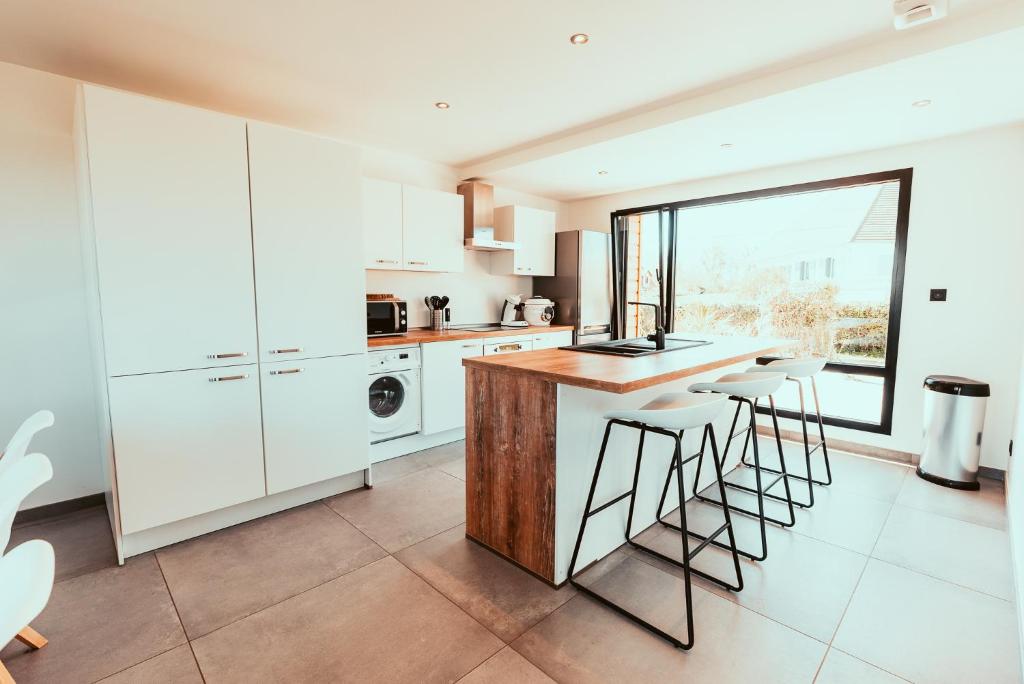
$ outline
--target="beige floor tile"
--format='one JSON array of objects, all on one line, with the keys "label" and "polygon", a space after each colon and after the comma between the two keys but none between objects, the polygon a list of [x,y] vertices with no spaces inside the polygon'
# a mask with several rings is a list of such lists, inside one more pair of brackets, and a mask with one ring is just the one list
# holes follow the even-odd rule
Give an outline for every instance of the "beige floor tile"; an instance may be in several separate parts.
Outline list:
[{"label": "beige floor tile", "polygon": [[1005,498],[1002,483],[986,478],[980,478],[981,489],[977,491],[956,490],[929,482],[912,473],[906,478],[896,503],[901,505],[1001,530],[1006,530]]},{"label": "beige floor tile", "polygon": [[1016,617],[1011,603],[914,572],[872,558],[866,569],[833,643],[836,648],[911,681],[919,682],[960,684],[964,682],[1018,682],[1020,675]]},{"label": "beige floor tile", "polygon": [[12,531],[10,548],[30,539],[43,539],[53,545],[56,558],[56,582],[102,568],[116,566],[117,559],[106,507],[95,507],[45,521],[17,527]]},{"label": "beige floor tile", "polygon": [[346,493],[327,499],[326,503],[373,540],[392,553],[465,522],[465,483],[443,472],[431,468],[416,472],[372,488]]},{"label": "beige floor tile", "polygon": [[880,535],[892,505],[888,502],[858,494],[841,488],[815,486],[815,505],[809,509],[796,510],[797,523],[792,529],[796,533],[833,544],[866,555],[870,553]]},{"label": "beige floor tile", "polygon": [[885,561],[1007,600],[1012,600],[1014,593],[1008,533],[999,530],[896,505],[892,511],[872,556]]},{"label": "beige floor tile", "polygon": [[310,682],[333,681],[362,682],[451,682],[472,670],[504,646],[501,641],[390,556],[234,623],[192,642],[196,656],[207,682]]},{"label": "beige floor tile", "polygon": [[554,681],[539,669],[510,647],[506,647],[460,680],[460,684],[550,684]]},{"label": "beige floor tile", "polygon": [[437,468],[453,476],[465,481],[466,477],[466,466],[465,457],[464,455],[452,460],[438,465]]},{"label": "beige floor tile", "polygon": [[574,595],[575,591],[569,586],[556,590],[477,544],[465,538],[465,526],[460,526],[400,551],[395,556],[439,591],[505,641],[511,641]]},{"label": "beige floor tile", "polygon": [[[811,682],[827,646],[702,589],[693,588],[696,645],[686,653],[585,595],[578,595],[511,644],[519,652],[559,682],[754,682]],[[672,633],[681,634],[686,624],[681,580],[630,557],[593,585]]]},{"label": "beige floor tile", "polygon": [[193,639],[238,619],[383,557],[387,553],[326,505],[316,502],[190,540],[159,551],[157,556],[187,634]]},{"label": "beige floor tile", "polygon": [[376,463],[372,465],[372,471],[373,481],[375,485],[384,483],[412,473],[449,462],[464,455],[464,440],[434,447]]},{"label": "beige floor tile", "polygon": [[[827,543],[773,527],[768,529],[769,557],[760,563],[741,558],[744,588],[737,593],[702,579],[695,579],[702,587],[809,636],[827,643],[831,640],[867,561],[867,557]],[[731,552],[707,546],[692,562],[692,567],[731,582],[736,578]],[[681,560],[681,533],[666,529],[649,546],[673,559]],[[640,551],[636,557],[681,577],[683,570]],[[690,538],[691,548],[697,545],[698,540]],[[727,537],[724,533],[718,539],[725,541]]]},{"label": "beige floor tile", "polygon": [[101,684],[203,684],[203,680],[189,646],[185,644],[121,672],[101,680]]},{"label": "beige floor tile", "polygon": [[815,681],[815,684],[899,684],[905,680],[855,658],[832,647],[828,653]]},{"label": "beige floor tile", "polygon": [[19,684],[70,682],[92,682],[149,659],[184,643],[185,636],[154,556],[146,555],[128,561],[125,566],[104,569],[56,583],[47,608],[31,625],[49,639],[49,645],[38,651],[26,652],[26,648],[14,642],[0,653],[1,658]]}]

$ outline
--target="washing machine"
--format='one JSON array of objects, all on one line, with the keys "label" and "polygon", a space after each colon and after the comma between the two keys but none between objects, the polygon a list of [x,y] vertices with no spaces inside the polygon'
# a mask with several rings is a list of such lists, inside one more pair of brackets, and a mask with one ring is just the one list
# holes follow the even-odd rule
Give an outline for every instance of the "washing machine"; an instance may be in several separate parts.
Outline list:
[{"label": "washing machine", "polygon": [[368,384],[370,443],[374,444],[418,433],[421,427],[420,356],[419,346],[368,352],[369,377]]}]

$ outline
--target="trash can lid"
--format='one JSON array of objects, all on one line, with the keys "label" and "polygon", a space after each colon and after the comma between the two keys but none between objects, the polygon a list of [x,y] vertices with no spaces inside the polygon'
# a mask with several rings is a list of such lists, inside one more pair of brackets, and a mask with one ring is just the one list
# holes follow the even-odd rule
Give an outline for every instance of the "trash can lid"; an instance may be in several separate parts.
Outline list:
[{"label": "trash can lid", "polygon": [[928,375],[924,381],[924,388],[942,393],[978,397],[990,397],[990,386],[986,383],[960,376],[942,375]]}]

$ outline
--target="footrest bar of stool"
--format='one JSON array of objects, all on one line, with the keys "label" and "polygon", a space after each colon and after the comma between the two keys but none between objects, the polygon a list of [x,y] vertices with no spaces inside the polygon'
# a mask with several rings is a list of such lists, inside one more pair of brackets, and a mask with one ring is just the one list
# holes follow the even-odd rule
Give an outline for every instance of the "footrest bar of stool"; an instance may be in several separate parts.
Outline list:
[{"label": "footrest bar of stool", "polygon": [[[748,516],[760,519],[761,515],[756,511],[752,511],[738,506],[734,504],[728,504],[729,509]],[[765,515],[764,518],[767,522],[773,523],[782,527],[793,527],[796,522],[785,522],[769,516]],[[724,505],[719,501],[698,495],[696,495],[697,500],[721,507]]]},{"label": "footrest bar of stool", "polygon": [[814,447],[809,450],[808,455],[812,454],[817,450],[822,447],[825,443],[825,441],[821,439]]},{"label": "footrest bar of stool", "polygon": [[[716,540],[709,540],[710,545],[729,551],[732,551],[731,547],[724,543]],[[737,552],[739,555],[755,561],[760,558],[756,555],[737,548]],[[680,532],[682,531],[678,525],[662,520],[661,525]],[[707,536],[689,530],[688,534],[693,537],[704,540]],[[690,572],[693,572],[692,567]]]},{"label": "footrest bar of stool", "polygon": [[[791,473],[787,473],[789,478],[803,482],[807,482],[808,478],[804,476]],[[780,470],[769,468],[762,465],[761,470],[775,474],[781,474]],[[811,482],[823,486],[829,486],[829,483],[821,481],[816,479],[812,479]],[[753,465],[743,464],[750,468],[754,467]],[[798,505],[796,501],[794,501],[794,505]]]},{"label": "footrest bar of stool", "polygon": [[[629,541],[631,546],[640,550],[663,561],[681,568],[684,567],[682,562],[634,541]],[[697,575],[722,587],[731,591],[740,591],[740,587],[729,583],[717,577],[696,569],[691,566],[690,569],[691,574]],[[694,554],[708,544],[713,543],[712,540],[707,540],[701,547],[691,554],[691,560]],[[713,537],[718,535],[722,530],[722,529],[709,536]]]},{"label": "footrest bar of stool", "polygon": [[598,513],[633,494],[632,489],[619,496],[590,511],[586,514],[588,518]]},{"label": "footrest bar of stool", "polygon": [[749,425],[736,432],[731,435],[730,439],[734,439],[738,436],[746,433],[750,431],[753,426]]},{"label": "footrest bar of stool", "polygon": [[689,551],[689,559],[691,560],[711,543],[715,541],[718,536],[729,528],[729,523],[723,523],[723,525],[713,532],[702,539],[701,543],[696,547]]},{"label": "footrest bar of stool", "polygon": [[[779,475],[772,483],[768,485],[762,493],[764,497],[781,502],[786,503],[787,499],[783,496],[774,494],[767,491],[769,489],[781,480],[783,476]],[[725,486],[757,495],[757,489],[752,487],[736,483],[724,482]],[[793,500],[792,502],[794,506],[802,508],[810,508],[809,504]]]},{"label": "footrest bar of stool", "polygon": [[[676,647],[683,650],[688,650],[692,647],[693,643],[686,644],[680,640],[625,609],[609,599],[576,581],[570,577],[569,581],[572,586],[579,590],[625,617],[633,621],[654,633],[672,644]],[[688,610],[692,610],[692,606],[688,606]]]}]

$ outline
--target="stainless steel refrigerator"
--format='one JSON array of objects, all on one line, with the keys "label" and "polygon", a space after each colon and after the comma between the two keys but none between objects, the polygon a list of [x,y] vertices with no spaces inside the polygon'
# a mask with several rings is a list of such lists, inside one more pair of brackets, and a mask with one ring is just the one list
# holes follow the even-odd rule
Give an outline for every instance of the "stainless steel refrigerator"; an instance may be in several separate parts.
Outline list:
[{"label": "stainless steel refrigerator", "polygon": [[574,326],[574,344],[582,344],[612,339],[612,305],[611,247],[610,234],[591,230],[573,230],[556,233],[555,277],[534,277],[534,294],[547,297],[556,303],[553,324]]}]

